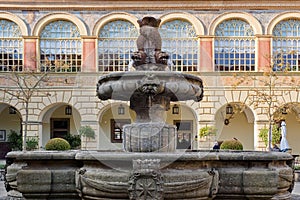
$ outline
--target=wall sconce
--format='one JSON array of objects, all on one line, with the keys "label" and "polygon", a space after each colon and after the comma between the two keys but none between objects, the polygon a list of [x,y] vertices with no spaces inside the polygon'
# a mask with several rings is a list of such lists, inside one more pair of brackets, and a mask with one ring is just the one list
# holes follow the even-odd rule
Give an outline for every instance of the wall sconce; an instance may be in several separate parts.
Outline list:
[{"label": "wall sconce", "polygon": [[225,125],[228,125],[230,123],[229,119],[225,119],[224,122]]},{"label": "wall sconce", "polygon": [[281,112],[283,115],[287,115],[287,108],[285,107],[284,106],[281,110]]},{"label": "wall sconce", "polygon": [[9,114],[16,114],[16,109],[12,106],[10,106],[9,109]]},{"label": "wall sconce", "polygon": [[67,107],[66,105],[65,111],[65,115],[72,115],[72,107],[68,105]]},{"label": "wall sconce", "polygon": [[118,108],[118,114],[120,115],[124,115],[125,113],[125,108],[121,103],[120,106]]},{"label": "wall sconce", "polygon": [[224,121],[224,124],[227,125],[231,122],[229,121],[232,117],[234,113],[233,108],[229,103],[226,107],[226,115],[230,115],[228,119],[227,117]]},{"label": "wall sconce", "polygon": [[233,108],[229,103],[226,107],[226,114],[231,114],[232,116],[233,112]]},{"label": "wall sconce", "polygon": [[175,104],[172,109],[172,114],[179,114],[179,106],[176,104]]}]

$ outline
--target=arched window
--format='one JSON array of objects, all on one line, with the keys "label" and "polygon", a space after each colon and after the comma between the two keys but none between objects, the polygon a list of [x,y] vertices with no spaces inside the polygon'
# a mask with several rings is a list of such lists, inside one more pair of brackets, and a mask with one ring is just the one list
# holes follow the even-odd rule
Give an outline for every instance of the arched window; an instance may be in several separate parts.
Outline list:
[{"label": "arched window", "polygon": [[128,66],[131,59],[133,52],[137,51],[136,42],[138,35],[138,31],[136,27],[131,23],[127,21],[121,20],[115,20],[117,21],[112,21],[104,25],[101,29],[99,33],[98,42],[98,71],[128,71]]},{"label": "arched window", "polygon": [[159,29],[162,39],[162,51],[166,51],[170,55],[173,65],[171,71],[197,71],[197,68],[199,60],[199,44],[195,30],[192,24],[186,21],[182,20],[174,20],[165,23],[161,25],[160,30]]},{"label": "arched window", "polygon": [[242,20],[238,19],[231,19],[222,22],[216,27],[215,32],[214,48],[215,64],[215,71],[255,71],[255,40],[253,28],[246,22]]},{"label": "arched window", "polygon": [[42,31],[40,37],[40,61],[41,66],[40,71],[66,72],[77,72],[81,71],[82,59],[82,45],[79,31],[78,27],[71,22],[62,20],[60,21],[55,21],[48,24]]},{"label": "arched window", "polygon": [[274,28],[272,33],[273,37],[273,55],[274,63],[273,70],[276,71],[288,70],[289,71],[300,71],[300,20],[296,19],[288,19],[278,23]]},{"label": "arched window", "polygon": [[17,24],[11,21],[5,20],[0,20],[0,70],[1,72],[10,71],[22,71],[23,69],[23,48],[22,35],[21,30]]}]

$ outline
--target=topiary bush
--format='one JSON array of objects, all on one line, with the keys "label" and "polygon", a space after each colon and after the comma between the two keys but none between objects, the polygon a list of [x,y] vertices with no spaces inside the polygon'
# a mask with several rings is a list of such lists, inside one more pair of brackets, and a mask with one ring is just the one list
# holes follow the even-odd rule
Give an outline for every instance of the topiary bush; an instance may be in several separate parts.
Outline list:
[{"label": "topiary bush", "polygon": [[70,150],[71,148],[71,147],[69,143],[69,142],[62,138],[53,138],[49,140],[45,146],[45,149],[48,150]]},{"label": "topiary bush", "polygon": [[235,139],[230,139],[232,140],[226,140],[221,144],[220,149],[235,150],[243,150],[243,146],[241,142]]}]

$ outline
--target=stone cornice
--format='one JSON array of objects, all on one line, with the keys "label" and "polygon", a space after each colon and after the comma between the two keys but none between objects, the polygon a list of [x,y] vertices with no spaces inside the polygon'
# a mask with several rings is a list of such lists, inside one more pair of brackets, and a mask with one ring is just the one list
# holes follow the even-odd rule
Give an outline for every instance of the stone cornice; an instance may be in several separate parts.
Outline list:
[{"label": "stone cornice", "polygon": [[256,10],[295,10],[300,9],[300,0],[272,0],[268,1],[254,0],[213,0],[207,1],[203,0],[199,1],[189,0],[182,1],[160,0],[113,0],[102,0],[104,1],[96,0],[79,1],[73,0],[40,0],[32,1],[10,0],[0,0],[0,9],[5,10],[17,9],[22,10],[131,10],[135,9],[142,10],[164,10],[168,9],[187,10],[247,10],[251,9]]}]

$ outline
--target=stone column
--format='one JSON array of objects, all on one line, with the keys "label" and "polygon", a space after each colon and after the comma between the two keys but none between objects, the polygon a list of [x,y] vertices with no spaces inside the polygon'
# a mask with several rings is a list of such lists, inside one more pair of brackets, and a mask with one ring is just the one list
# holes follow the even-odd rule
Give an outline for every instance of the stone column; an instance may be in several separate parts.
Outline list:
[{"label": "stone column", "polygon": [[84,72],[95,72],[99,70],[97,70],[96,53],[96,49],[97,49],[96,45],[97,37],[93,36],[84,36],[83,39],[83,50],[82,57],[83,55],[82,61],[83,59],[82,70]]},{"label": "stone column", "polygon": [[258,40],[257,51],[258,58],[257,60],[257,64],[258,68],[257,71],[265,71],[265,68],[267,68],[271,67],[271,35],[257,35]]},{"label": "stone column", "polygon": [[210,72],[214,71],[213,66],[214,68],[213,55],[213,36],[201,36],[200,41],[200,71],[203,72]]},{"label": "stone column", "polygon": [[24,59],[23,63],[24,65],[24,69],[22,70],[27,69],[36,70],[37,66],[37,61],[39,60],[37,50],[38,37],[34,36],[23,36],[24,42]]}]

